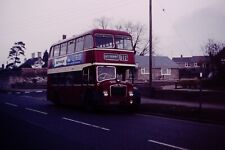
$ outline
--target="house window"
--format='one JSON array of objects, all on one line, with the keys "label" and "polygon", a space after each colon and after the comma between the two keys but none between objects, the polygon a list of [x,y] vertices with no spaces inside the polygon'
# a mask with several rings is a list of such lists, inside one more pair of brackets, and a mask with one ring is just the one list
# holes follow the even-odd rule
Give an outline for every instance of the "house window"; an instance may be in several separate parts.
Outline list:
[{"label": "house window", "polygon": [[206,68],[207,67],[205,63],[203,63],[202,66],[202,68]]},{"label": "house window", "polygon": [[185,62],[185,67],[190,67],[190,64],[187,62]]},{"label": "house window", "polygon": [[149,74],[149,71],[145,68],[141,68],[141,74]]},{"label": "house window", "polygon": [[171,75],[171,69],[169,68],[161,68],[161,75]]},{"label": "house window", "polygon": [[198,63],[194,63],[194,67],[198,67]]}]

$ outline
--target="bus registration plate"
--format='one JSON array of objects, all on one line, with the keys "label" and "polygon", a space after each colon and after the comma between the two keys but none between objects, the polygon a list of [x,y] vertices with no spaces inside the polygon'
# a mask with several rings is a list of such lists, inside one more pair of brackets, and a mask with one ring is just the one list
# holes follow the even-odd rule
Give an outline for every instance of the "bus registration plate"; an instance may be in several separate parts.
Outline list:
[{"label": "bus registration plate", "polygon": [[109,104],[115,105],[119,104],[119,101],[110,101]]}]

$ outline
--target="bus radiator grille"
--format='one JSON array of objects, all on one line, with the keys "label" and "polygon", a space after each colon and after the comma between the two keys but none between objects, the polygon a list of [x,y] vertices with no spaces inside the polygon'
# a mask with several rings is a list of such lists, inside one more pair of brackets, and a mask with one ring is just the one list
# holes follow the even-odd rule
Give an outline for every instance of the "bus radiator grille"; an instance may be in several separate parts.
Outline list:
[{"label": "bus radiator grille", "polygon": [[122,86],[123,87],[112,86],[111,89],[111,96],[126,96],[126,87]]}]

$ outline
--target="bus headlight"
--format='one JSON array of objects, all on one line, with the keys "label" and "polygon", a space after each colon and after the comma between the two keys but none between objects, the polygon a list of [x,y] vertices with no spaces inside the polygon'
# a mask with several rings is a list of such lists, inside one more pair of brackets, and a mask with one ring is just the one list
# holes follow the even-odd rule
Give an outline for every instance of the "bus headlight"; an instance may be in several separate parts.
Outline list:
[{"label": "bus headlight", "polygon": [[130,100],[129,103],[132,104],[133,104],[133,100]]},{"label": "bus headlight", "polygon": [[103,94],[106,98],[108,96],[108,92],[107,91],[103,91]]},{"label": "bus headlight", "polygon": [[133,97],[134,93],[133,95],[133,91],[130,91],[128,92],[130,97]]}]

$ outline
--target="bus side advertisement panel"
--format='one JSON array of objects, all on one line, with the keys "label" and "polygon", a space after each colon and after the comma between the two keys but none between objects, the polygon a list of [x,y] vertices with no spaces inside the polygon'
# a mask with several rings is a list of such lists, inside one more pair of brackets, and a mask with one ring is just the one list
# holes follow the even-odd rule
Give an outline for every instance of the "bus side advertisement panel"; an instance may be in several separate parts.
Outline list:
[{"label": "bus side advertisement panel", "polygon": [[73,54],[62,57],[56,58],[49,60],[49,68],[54,68],[66,66],[73,65],[81,64],[84,63],[84,53],[76,53],[78,54]]}]

